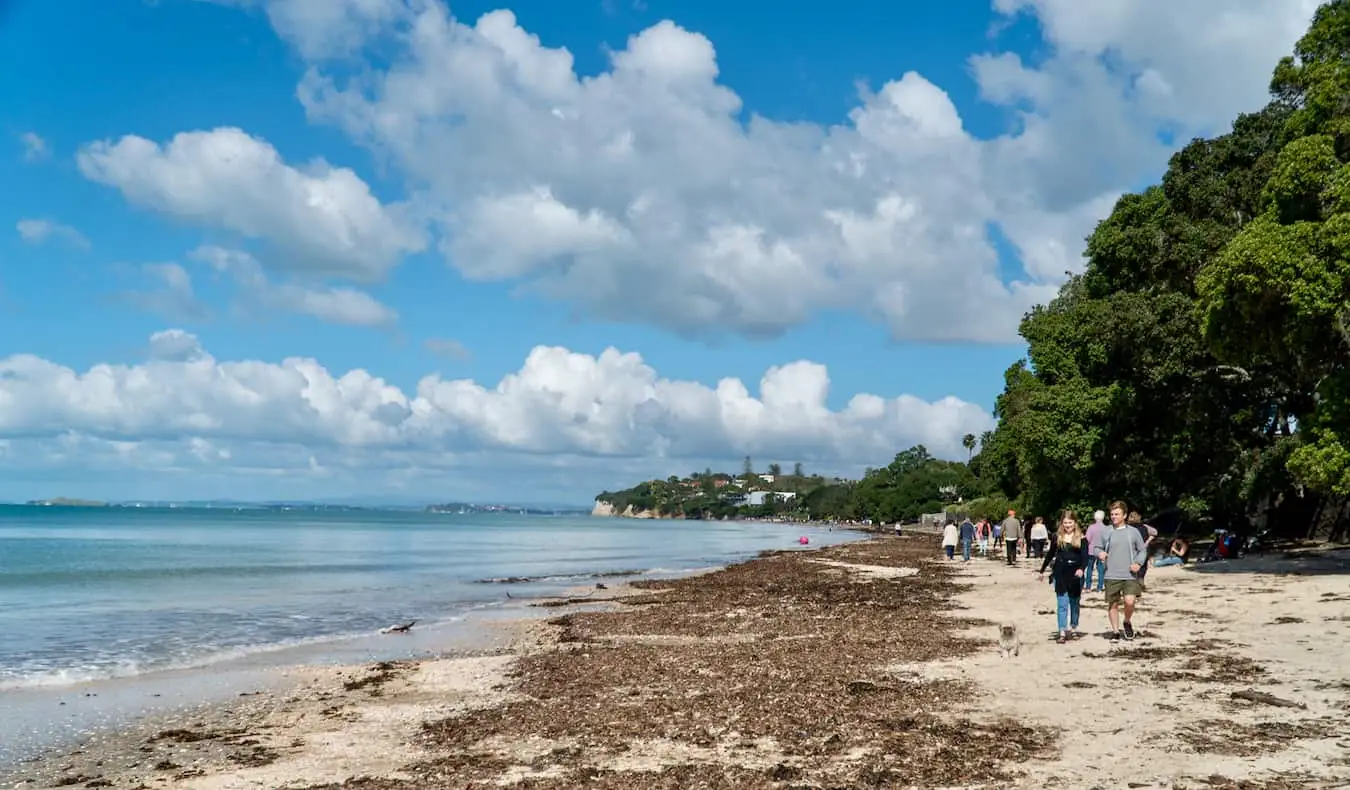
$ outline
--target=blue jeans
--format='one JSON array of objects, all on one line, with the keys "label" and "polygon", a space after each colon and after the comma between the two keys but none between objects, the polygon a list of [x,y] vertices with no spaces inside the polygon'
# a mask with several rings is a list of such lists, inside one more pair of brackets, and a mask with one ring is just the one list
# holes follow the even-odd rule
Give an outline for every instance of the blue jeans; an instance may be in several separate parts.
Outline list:
[{"label": "blue jeans", "polygon": [[963,561],[969,561],[971,557],[971,553],[972,541],[968,539],[963,539],[961,542]]},{"label": "blue jeans", "polygon": [[1104,575],[1104,563],[1101,559],[1090,558],[1086,565],[1083,580],[1083,590],[1087,591],[1091,590],[1094,576],[1094,570],[1097,577],[1097,583],[1096,590],[1100,592],[1104,589],[1105,582]]},{"label": "blue jeans", "polygon": [[1057,595],[1057,623],[1059,632],[1063,632],[1070,628],[1077,629],[1079,624],[1080,608],[1080,596],[1071,596],[1066,593]]}]

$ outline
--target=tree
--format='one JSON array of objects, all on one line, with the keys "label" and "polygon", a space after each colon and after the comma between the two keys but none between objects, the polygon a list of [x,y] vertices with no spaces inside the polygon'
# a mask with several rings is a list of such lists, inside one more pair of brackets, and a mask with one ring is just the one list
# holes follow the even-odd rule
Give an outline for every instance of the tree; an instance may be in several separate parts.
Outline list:
[{"label": "tree", "polygon": [[793,476],[797,478],[801,478],[805,476],[803,468],[803,464],[800,462],[795,462],[793,469]]},{"label": "tree", "polygon": [[962,444],[968,452],[968,463],[973,457],[976,444],[976,438],[974,434],[967,433],[962,439]]},{"label": "tree", "polygon": [[1028,345],[1027,358],[1008,369],[995,410],[999,425],[968,460],[987,498],[1004,491],[1038,512],[1123,498],[1145,512],[1172,509],[1231,525],[1250,521],[1284,525],[1289,531],[1337,521],[1350,496],[1350,234],[1350,0],[1335,0],[1320,8],[1307,35],[1275,70],[1268,107],[1236,119],[1230,132],[1212,139],[1194,140],[1172,157],[1161,184],[1122,198],[1088,238],[1086,271],[1064,284],[1055,300],[1030,312],[1019,328]]},{"label": "tree", "polygon": [[744,457],[743,464],[743,477],[746,479],[751,479],[754,475],[754,466],[751,457],[748,455]]},{"label": "tree", "polygon": [[768,474],[772,476],[776,479],[782,475],[782,468],[780,464],[777,463],[773,463],[768,466]]}]

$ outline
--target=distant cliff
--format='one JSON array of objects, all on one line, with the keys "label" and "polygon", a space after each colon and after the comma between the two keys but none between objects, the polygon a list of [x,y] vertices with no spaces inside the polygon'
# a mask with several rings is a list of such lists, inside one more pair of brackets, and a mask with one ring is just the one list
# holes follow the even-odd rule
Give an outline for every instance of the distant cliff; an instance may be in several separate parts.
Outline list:
[{"label": "distant cliff", "polygon": [[682,518],[682,515],[666,516],[658,511],[647,509],[636,510],[632,504],[627,504],[621,512],[613,503],[597,499],[591,512],[591,516],[610,517],[619,517],[645,519]]}]

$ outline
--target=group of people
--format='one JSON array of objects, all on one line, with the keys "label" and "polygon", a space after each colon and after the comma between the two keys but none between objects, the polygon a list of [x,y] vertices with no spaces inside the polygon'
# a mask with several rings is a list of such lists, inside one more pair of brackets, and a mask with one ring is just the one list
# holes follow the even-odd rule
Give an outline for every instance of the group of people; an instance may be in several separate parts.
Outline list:
[{"label": "group of people", "polygon": [[[1048,569],[1056,598],[1057,642],[1064,643],[1079,636],[1080,605],[1083,592],[1094,589],[1105,594],[1112,640],[1133,639],[1136,634],[1132,621],[1137,602],[1144,592],[1144,580],[1149,564],[1149,546],[1157,539],[1157,530],[1143,522],[1141,516],[1119,501],[1110,504],[1107,512],[1095,511],[1093,523],[1083,528],[1072,510],[1063,511],[1052,537],[1043,517],[1036,517],[1029,529],[1024,527],[1013,509],[999,525],[984,520],[976,524],[966,519],[958,526],[950,521],[944,529],[943,545],[947,558],[953,559],[957,545],[961,547],[963,560],[969,561],[973,545],[985,552],[1005,546],[1008,565],[1016,565],[1022,543],[1027,557],[1042,558],[1039,574],[1043,579]],[[1163,564],[1185,561],[1186,548],[1174,541]]]},{"label": "group of people", "polygon": [[1016,518],[1015,511],[1010,510],[1006,519],[996,524],[986,518],[974,523],[967,516],[959,526],[953,521],[948,521],[944,528],[943,548],[948,559],[955,559],[956,549],[960,548],[963,561],[969,562],[973,550],[987,555],[990,550],[1005,549],[1008,564],[1014,564],[1018,557],[1019,547],[1024,551],[1027,558],[1043,558],[1051,543],[1050,530],[1042,517],[1035,517],[1033,524],[1024,531],[1022,523]]}]

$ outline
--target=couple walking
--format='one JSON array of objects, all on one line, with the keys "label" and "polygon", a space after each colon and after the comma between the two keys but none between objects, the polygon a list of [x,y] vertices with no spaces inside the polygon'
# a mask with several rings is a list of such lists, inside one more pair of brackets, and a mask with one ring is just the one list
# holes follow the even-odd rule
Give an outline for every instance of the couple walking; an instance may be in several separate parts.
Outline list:
[{"label": "couple walking", "polygon": [[[1081,531],[1073,511],[1063,512],[1058,534],[1042,564],[1041,575],[1053,564],[1051,579],[1056,592],[1058,640],[1061,644],[1078,635],[1081,596],[1086,576],[1090,580],[1094,566],[1105,593],[1113,639],[1133,639],[1135,635],[1131,622],[1137,598],[1143,591],[1139,580],[1147,555],[1146,542],[1138,530],[1128,527],[1124,502],[1113,502],[1110,507],[1112,528],[1099,530],[1095,537]],[[1122,606],[1124,610],[1123,630],[1119,619]]]}]

